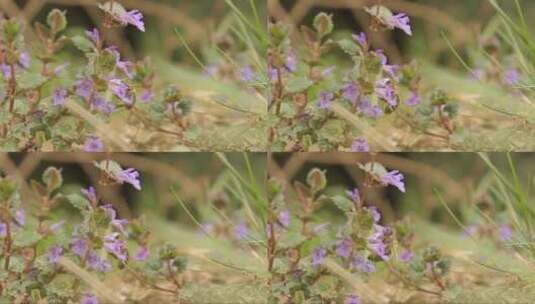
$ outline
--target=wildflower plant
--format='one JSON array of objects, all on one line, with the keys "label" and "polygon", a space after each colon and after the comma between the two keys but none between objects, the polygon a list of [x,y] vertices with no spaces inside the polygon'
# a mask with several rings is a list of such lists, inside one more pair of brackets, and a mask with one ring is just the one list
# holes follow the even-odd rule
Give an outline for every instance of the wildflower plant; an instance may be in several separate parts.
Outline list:
[{"label": "wildflower plant", "polygon": [[[45,23],[36,22],[33,28],[26,28],[18,18],[0,18],[0,97],[2,108],[0,119],[0,149],[9,151],[32,150],[81,150],[89,152],[120,150],[154,149],[155,143],[166,149],[185,147],[192,149],[201,149],[208,144],[199,139],[198,130],[191,115],[194,98],[182,90],[179,83],[167,83],[165,79],[159,78],[152,61],[148,58],[136,61],[124,58],[120,49],[106,41],[107,31],[114,28],[131,27],[141,32],[147,30],[143,14],[138,10],[128,10],[116,1],[109,1],[98,4],[104,22],[97,28],[90,28],[79,34],[68,27],[68,12],[57,9],[50,11]],[[258,69],[262,68],[262,60],[258,54],[246,51],[229,64],[236,66],[234,82],[242,83],[244,88],[253,88],[262,82]],[[27,33],[35,33],[36,41],[31,43]],[[241,112],[248,109],[234,109]],[[219,82],[225,81],[216,76]],[[255,39],[262,39],[257,34]]]},{"label": "wildflower plant", "polygon": [[[361,280],[366,283],[375,276],[383,276],[388,274],[396,278],[396,284],[406,288],[440,296],[447,288],[446,276],[450,267],[448,258],[442,254],[437,247],[429,246],[417,250],[409,221],[401,220],[390,225],[384,223],[380,210],[371,204],[361,190],[392,186],[405,193],[404,176],[398,170],[389,171],[378,162],[359,165],[366,176],[361,188],[349,189],[344,195],[328,195],[324,192],[328,184],[326,171],[314,168],[307,175],[306,184],[295,182],[293,189],[296,196],[295,202],[290,201],[283,184],[272,178],[268,183],[269,207],[266,227],[268,266],[271,277],[270,285],[272,292],[271,303],[321,303],[325,302],[346,303],[364,303],[377,300],[380,296],[376,294],[364,284],[361,289],[355,288],[351,282]],[[345,218],[341,221],[319,222],[319,210],[334,204],[343,214]]]},{"label": "wildflower plant", "polygon": [[[270,110],[272,116],[270,138],[273,150],[312,151],[344,150],[358,152],[370,149],[369,141],[373,141],[372,149],[392,150],[397,148],[389,144],[389,136],[379,139],[380,134],[371,133],[374,124],[391,116],[401,120],[418,118],[414,125],[404,122],[405,127],[413,128],[418,132],[424,132],[433,127],[444,128],[447,132],[446,138],[453,133],[452,119],[456,114],[448,100],[437,101],[432,92],[424,91],[416,62],[400,65],[391,63],[382,49],[373,49],[365,32],[357,33],[342,39],[335,31],[333,16],[325,13],[319,13],[314,19],[312,28],[302,25],[299,34],[293,33],[290,26],[281,22],[270,23],[269,28],[271,40],[268,55],[268,75],[271,83]],[[370,29],[375,31],[392,30],[400,30],[407,35],[413,35],[409,17],[404,13],[395,14],[386,7],[378,5],[365,9],[371,17]],[[332,64],[328,57],[342,52],[351,60],[344,64]],[[421,117],[411,117],[419,113]]]},{"label": "wildflower plant", "polygon": [[[0,274],[0,299],[14,303],[42,302],[53,303],[105,303],[135,300],[135,294],[112,292],[100,282],[113,273],[135,281],[144,288],[172,294],[178,297],[183,284],[181,276],[187,265],[186,259],[179,255],[175,247],[167,244],[157,247],[150,243],[151,239],[143,218],[130,220],[121,218],[117,211],[111,204],[103,202],[94,187],[82,188],[79,193],[64,194],[62,191],[63,179],[60,168],[50,167],[44,171],[40,181],[31,180],[30,193],[23,193],[11,177],[0,178],[0,235],[1,249],[0,260],[2,267]],[[112,161],[105,161],[96,165],[106,165],[109,169],[102,174],[102,183],[130,183],[134,187],[140,189],[140,181],[136,169],[124,169]],[[59,220],[57,214],[64,208],[77,210],[78,216],[71,220]],[[27,206],[28,197],[33,198],[37,204]]]}]

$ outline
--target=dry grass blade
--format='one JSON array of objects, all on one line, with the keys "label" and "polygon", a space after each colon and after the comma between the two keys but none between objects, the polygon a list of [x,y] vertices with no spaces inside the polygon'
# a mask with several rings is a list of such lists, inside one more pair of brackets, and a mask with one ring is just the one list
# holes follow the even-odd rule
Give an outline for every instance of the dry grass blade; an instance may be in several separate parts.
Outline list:
[{"label": "dry grass blade", "polygon": [[389,299],[384,296],[377,290],[373,290],[373,288],[349,272],[338,264],[332,259],[325,259],[324,265],[328,270],[337,275],[343,279],[358,292],[366,302],[377,303],[389,303]]},{"label": "dry grass blade", "polygon": [[104,303],[117,304],[125,303],[113,290],[109,288],[99,280],[99,279],[80,267],[70,260],[64,257],[61,257],[58,263],[68,271],[79,277],[83,281],[92,288],[94,292],[104,299],[106,299]]},{"label": "dry grass blade", "polygon": [[388,136],[382,134],[373,128],[368,124],[364,121],[350,112],[341,105],[337,104],[332,104],[331,108],[334,113],[340,117],[346,120],[355,126],[362,133],[363,137],[368,138],[377,146],[376,151],[395,151],[398,149],[388,140]]},{"label": "dry grass blade", "polygon": [[76,115],[85,120],[101,134],[105,137],[112,143],[123,151],[134,151],[135,149],[119,135],[119,133],[95,116],[93,115],[81,106],[75,102],[71,100],[66,100],[65,105],[68,109]]}]

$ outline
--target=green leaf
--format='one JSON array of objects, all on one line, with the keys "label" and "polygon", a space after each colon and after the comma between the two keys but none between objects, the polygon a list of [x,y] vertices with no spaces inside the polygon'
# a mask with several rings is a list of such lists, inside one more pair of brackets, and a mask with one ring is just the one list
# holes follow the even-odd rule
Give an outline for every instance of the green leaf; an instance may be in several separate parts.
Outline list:
[{"label": "green leaf", "polygon": [[74,193],[75,194],[70,194],[66,196],[67,199],[72,206],[79,210],[83,212],[87,212],[91,210],[90,202],[84,197],[80,194]]},{"label": "green leaf", "polygon": [[71,40],[76,48],[85,53],[92,51],[93,47],[93,45],[91,41],[85,37],[83,36],[75,36],[71,38]]},{"label": "green leaf", "polygon": [[338,40],[338,44],[343,51],[349,55],[353,56],[357,55],[359,51],[359,47],[353,41],[349,39],[343,39],[339,41]]},{"label": "green leaf", "polygon": [[79,139],[80,135],[77,127],[78,119],[74,117],[70,117],[62,117],[56,125],[52,129],[53,137],[58,137],[62,138],[66,140],[75,140]]},{"label": "green leaf", "polygon": [[296,77],[289,80],[286,86],[286,91],[290,93],[294,93],[301,92],[309,88],[309,87],[313,85],[313,81],[312,81],[305,77]]},{"label": "green leaf", "polygon": [[339,195],[332,197],[332,200],[336,206],[337,207],[342,211],[347,214],[348,213],[352,213],[350,212],[354,211],[354,203],[346,197]]},{"label": "green leaf", "polygon": [[337,144],[341,144],[345,142],[346,136],[345,138],[346,132],[346,125],[345,121],[338,119],[330,119],[318,132],[318,136],[324,139],[330,143]]}]

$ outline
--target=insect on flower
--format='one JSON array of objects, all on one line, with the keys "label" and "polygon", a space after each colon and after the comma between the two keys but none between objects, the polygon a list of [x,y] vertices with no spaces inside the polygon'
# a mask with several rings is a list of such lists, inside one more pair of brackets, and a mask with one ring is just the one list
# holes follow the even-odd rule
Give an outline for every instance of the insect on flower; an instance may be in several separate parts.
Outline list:
[{"label": "insect on flower", "polygon": [[99,4],[99,8],[106,13],[106,17],[104,23],[104,25],[110,28],[131,25],[137,27],[140,31],[145,32],[145,25],[143,21],[143,15],[139,10],[135,10],[127,11],[122,5],[114,1],[110,1],[103,4]]}]

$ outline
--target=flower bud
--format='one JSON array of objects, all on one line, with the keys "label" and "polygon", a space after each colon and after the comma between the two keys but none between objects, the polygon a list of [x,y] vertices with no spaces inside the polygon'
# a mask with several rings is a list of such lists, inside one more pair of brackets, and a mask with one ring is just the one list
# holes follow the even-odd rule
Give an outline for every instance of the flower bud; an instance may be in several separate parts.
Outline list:
[{"label": "flower bud", "polygon": [[326,187],[327,183],[326,172],[317,168],[313,168],[308,174],[306,180],[308,185],[314,193],[315,193],[322,190]]},{"label": "flower bud", "polygon": [[63,184],[63,180],[62,175],[60,170],[54,167],[48,167],[44,172],[42,177],[43,181],[46,185],[49,192],[51,192],[59,188]]},{"label": "flower bud", "polygon": [[65,15],[65,11],[62,11],[58,9],[54,9],[48,14],[47,19],[47,23],[50,28],[54,34],[58,33],[62,31],[66,28],[67,24],[67,20]]},{"label": "flower bud", "polygon": [[334,27],[332,16],[325,13],[319,13],[315,18],[313,24],[315,29],[321,38],[322,38],[329,34],[333,31]]}]

